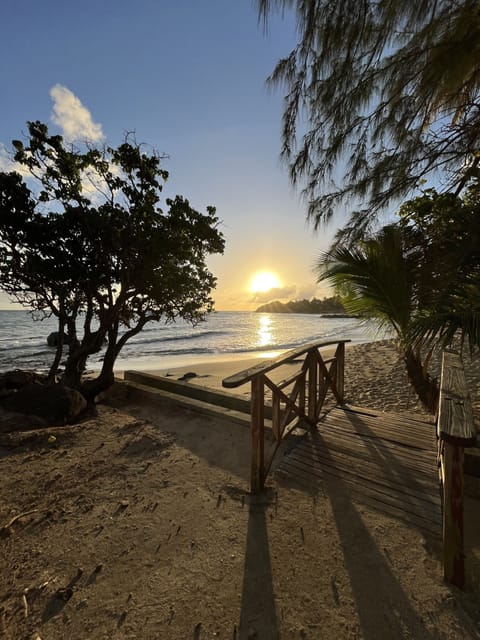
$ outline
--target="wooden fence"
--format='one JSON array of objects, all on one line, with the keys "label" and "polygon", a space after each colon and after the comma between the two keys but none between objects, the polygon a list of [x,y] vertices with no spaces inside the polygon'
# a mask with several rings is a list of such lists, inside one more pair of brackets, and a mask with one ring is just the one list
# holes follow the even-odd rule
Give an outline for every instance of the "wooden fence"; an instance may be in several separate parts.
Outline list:
[{"label": "wooden fence", "polygon": [[[226,388],[233,388],[251,382],[251,434],[252,446],[251,469],[251,491],[256,494],[262,490],[274,456],[284,436],[302,421],[307,426],[313,426],[317,424],[327,392],[330,388],[338,404],[343,404],[345,344],[348,340],[329,342],[311,343],[291,351],[276,359],[263,362],[252,368],[240,372],[223,380],[222,384]],[[302,366],[279,382],[275,382],[267,375],[287,364],[296,364],[299,360]],[[270,451],[266,453],[265,413],[267,397],[271,395],[271,436]],[[322,358],[321,349],[336,347],[333,357]]]},{"label": "wooden fence", "polygon": [[476,431],[474,425],[471,400],[467,389],[462,361],[458,353],[443,351],[437,428],[439,471],[442,494],[443,522],[443,563],[445,581],[462,588],[465,580],[464,555],[464,448],[474,446],[476,441]]},{"label": "wooden fence", "polygon": [[[223,380],[223,387],[232,388],[251,382],[251,437],[252,445],[251,468],[251,492],[258,493],[262,490],[274,456],[284,436],[300,423],[307,427],[317,425],[328,390],[332,392],[337,404],[344,404],[344,374],[345,344],[348,340],[331,342],[312,343],[288,352],[279,358],[261,363],[254,367],[240,372]],[[474,426],[472,404],[467,390],[463,365],[459,354],[449,351],[443,351],[437,427],[439,473],[442,497],[443,523],[443,556],[444,576],[446,581],[462,588],[465,580],[464,555],[464,448],[476,445],[477,434]],[[279,382],[274,382],[268,375],[288,364],[300,364],[299,368]],[[330,352],[336,346],[333,357],[324,358],[320,350],[330,347]],[[266,439],[265,420],[267,416],[271,417],[271,431]],[[270,445],[270,452],[266,452],[267,439]]]}]

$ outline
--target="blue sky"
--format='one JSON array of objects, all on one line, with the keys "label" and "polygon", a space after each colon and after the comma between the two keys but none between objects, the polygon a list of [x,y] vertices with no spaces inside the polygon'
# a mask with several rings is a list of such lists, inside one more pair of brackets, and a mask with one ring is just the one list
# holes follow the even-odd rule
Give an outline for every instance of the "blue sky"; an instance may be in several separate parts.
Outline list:
[{"label": "blue sky", "polygon": [[[271,20],[267,34],[260,23],[252,0],[85,0],[80,3],[52,0],[3,0],[0,12],[2,31],[0,50],[1,108],[0,141],[8,150],[11,139],[20,137],[27,120],[43,120],[55,131],[73,137],[83,130],[113,145],[120,143],[126,131],[135,131],[138,142],[146,142],[169,156],[164,165],[171,174],[165,195],[183,194],[198,209],[215,204],[227,242],[224,256],[212,258],[209,263],[219,282],[215,296],[218,309],[251,309],[266,297],[249,291],[250,278],[259,270],[270,270],[278,276],[283,290],[272,293],[290,298],[323,295],[324,290],[317,290],[312,267],[317,253],[327,248],[335,227],[315,233],[305,222],[305,206],[289,184],[287,169],[279,162],[282,103],[282,91],[268,92],[264,82],[278,59],[289,52],[295,43],[295,24],[290,15]],[[0,162],[7,166],[6,152],[0,148]],[[0,306],[6,306],[6,298],[0,296]]]}]

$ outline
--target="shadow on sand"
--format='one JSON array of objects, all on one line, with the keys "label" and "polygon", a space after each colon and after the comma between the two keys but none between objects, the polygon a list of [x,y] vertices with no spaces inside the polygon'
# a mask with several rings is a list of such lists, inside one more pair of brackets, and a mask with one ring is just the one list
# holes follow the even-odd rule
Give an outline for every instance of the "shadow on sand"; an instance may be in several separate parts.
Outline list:
[{"label": "shadow on sand", "polygon": [[268,492],[262,495],[250,497],[249,513],[244,570],[239,631],[237,640],[247,640],[251,638],[266,640],[276,640],[280,638],[274,592],[269,547],[266,512],[270,499]]},{"label": "shadow on sand", "polygon": [[[352,498],[351,488],[340,478],[325,474],[323,485],[324,491],[330,502],[343,554],[345,564],[349,577],[364,640],[378,640],[383,637],[392,640],[411,638],[422,638],[422,640],[434,640],[433,636],[428,632],[418,614],[413,607],[386,555],[382,553],[363,520]],[[408,550],[405,549],[405,566],[408,566]],[[323,446],[322,451],[324,456],[329,447]],[[321,447],[321,436],[315,440]]]}]

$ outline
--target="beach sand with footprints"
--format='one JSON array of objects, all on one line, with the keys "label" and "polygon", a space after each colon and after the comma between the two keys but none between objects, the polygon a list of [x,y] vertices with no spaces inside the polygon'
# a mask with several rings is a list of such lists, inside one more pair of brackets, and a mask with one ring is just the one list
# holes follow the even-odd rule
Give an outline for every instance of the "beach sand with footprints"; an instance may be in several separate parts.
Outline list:
[{"label": "beach sand with footprints", "polygon": [[[38,640],[138,638],[145,639],[299,639],[467,639],[480,637],[479,577],[471,574],[465,593],[443,584],[438,539],[357,502],[353,496],[331,485],[313,495],[273,476],[265,493],[257,498],[249,494],[249,432],[244,426],[138,393],[126,394],[120,384],[98,407],[98,415],[77,425],[19,433],[1,448],[0,529],[0,636],[9,639],[25,638]],[[349,403],[389,411],[421,412],[393,344],[382,342],[348,347],[346,357],[345,394]],[[222,378],[247,366],[244,360],[162,371],[175,379],[192,372],[188,383],[220,388]],[[467,503],[467,553],[475,553],[473,541],[480,539],[478,479],[471,478]],[[468,363],[467,376],[476,409],[480,409],[480,379],[478,363]]]}]

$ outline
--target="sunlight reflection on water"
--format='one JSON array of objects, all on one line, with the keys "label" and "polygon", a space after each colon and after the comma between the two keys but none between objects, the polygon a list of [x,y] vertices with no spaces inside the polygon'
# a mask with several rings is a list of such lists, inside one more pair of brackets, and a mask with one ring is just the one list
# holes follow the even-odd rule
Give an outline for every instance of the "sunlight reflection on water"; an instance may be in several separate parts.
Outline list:
[{"label": "sunlight reflection on water", "polygon": [[257,347],[265,347],[273,343],[273,335],[271,329],[271,318],[267,315],[261,315],[259,318]]},{"label": "sunlight reflection on water", "polygon": [[[244,357],[272,358],[306,343],[349,338],[355,343],[388,338],[368,329],[364,321],[351,318],[336,318],[314,315],[242,312],[218,312],[208,317],[207,321],[196,326],[180,320],[173,324],[163,322],[151,323],[138,335],[127,342],[117,361],[118,370],[133,368],[141,369],[182,366],[186,363],[203,362],[210,359],[240,359]],[[49,333],[58,329],[54,317],[35,323],[26,311],[0,311],[0,372],[15,368],[48,370],[55,352],[46,344]],[[103,352],[89,358],[88,370],[97,370],[101,367]]]}]

